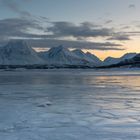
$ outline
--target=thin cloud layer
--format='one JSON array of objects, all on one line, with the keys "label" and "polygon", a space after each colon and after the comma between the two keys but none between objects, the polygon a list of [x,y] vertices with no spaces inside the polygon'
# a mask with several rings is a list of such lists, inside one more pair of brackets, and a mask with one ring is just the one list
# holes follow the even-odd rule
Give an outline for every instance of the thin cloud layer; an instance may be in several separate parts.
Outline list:
[{"label": "thin cloud layer", "polygon": [[122,45],[115,43],[106,42],[102,43],[100,42],[96,42],[80,41],[72,41],[66,40],[50,39],[43,39],[39,40],[28,40],[28,44],[29,42],[31,46],[35,47],[39,48],[37,47],[43,47],[41,48],[48,47],[46,48],[55,47],[59,45],[63,45],[64,47],[71,48],[89,49],[100,50],[122,50],[126,49],[122,47]]},{"label": "thin cloud layer", "polygon": [[120,35],[115,35],[107,39],[109,40],[113,40],[124,41],[131,40],[129,36],[124,34],[123,35],[119,34]]},{"label": "thin cloud layer", "polygon": [[16,13],[21,16],[24,16],[28,17],[26,16],[30,17],[31,15],[28,11],[22,10],[22,9],[18,2],[23,1],[27,2],[28,1],[32,1],[30,0],[17,0],[19,1],[15,0],[0,0],[0,1],[3,5],[4,6],[8,8],[10,10]]},{"label": "thin cloud layer", "polygon": [[48,31],[53,33],[56,36],[62,37],[66,36],[81,37],[101,37],[112,36],[110,35],[114,34],[113,29],[107,28],[98,27],[95,25],[89,22],[84,22],[79,25],[75,25],[74,23],[68,22],[53,22],[51,27],[48,28]]},{"label": "thin cloud layer", "polygon": [[34,29],[41,29],[41,28],[37,22],[33,20],[29,20],[22,18],[24,19],[18,18],[13,18],[9,19],[6,19],[0,20],[0,38],[10,39],[8,38],[13,37],[32,37],[35,35],[32,35],[26,31],[29,31],[27,30],[31,28]]}]

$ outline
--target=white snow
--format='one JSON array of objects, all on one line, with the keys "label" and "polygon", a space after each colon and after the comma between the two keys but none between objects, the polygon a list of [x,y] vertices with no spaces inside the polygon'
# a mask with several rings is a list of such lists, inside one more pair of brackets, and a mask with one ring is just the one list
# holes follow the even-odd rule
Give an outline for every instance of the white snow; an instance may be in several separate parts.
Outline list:
[{"label": "white snow", "polygon": [[45,60],[47,62],[45,63],[56,65],[66,65],[64,64],[71,65],[91,65],[95,66],[96,65],[100,62],[102,62],[97,57],[89,53],[85,53],[80,50],[77,50],[71,51],[65,47],[61,46],[56,47],[50,48],[50,50],[48,51],[39,53],[39,56]]},{"label": "white snow", "polygon": [[108,57],[104,60],[102,64],[105,65],[117,64],[118,63],[125,60],[130,59],[136,56],[138,54],[136,53],[127,53],[122,56],[123,57],[118,58]]},{"label": "white snow", "polygon": [[15,71],[1,71],[0,74],[0,140],[139,140],[140,138],[140,74],[140,70],[132,70],[134,71],[126,70],[111,70],[106,71],[102,70],[95,71],[95,70],[48,70],[24,70],[20,69]]},{"label": "white snow", "polygon": [[43,64],[44,62],[32,48],[25,42],[20,40],[18,41],[16,40],[17,41],[12,40],[14,41],[11,41],[6,45],[2,47],[0,47],[0,65],[22,65],[39,64]]},{"label": "white snow", "polygon": [[74,55],[75,54],[80,58],[86,60],[89,64],[97,66],[99,66],[102,62],[98,57],[90,53],[89,52],[85,53],[81,50],[79,49],[75,49],[77,50],[73,50]]}]

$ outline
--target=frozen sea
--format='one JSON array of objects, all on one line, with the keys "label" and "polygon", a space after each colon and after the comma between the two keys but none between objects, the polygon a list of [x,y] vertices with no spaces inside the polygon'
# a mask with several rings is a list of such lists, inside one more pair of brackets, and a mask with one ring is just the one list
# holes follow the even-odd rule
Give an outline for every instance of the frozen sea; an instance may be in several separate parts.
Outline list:
[{"label": "frozen sea", "polygon": [[0,71],[0,140],[140,140],[140,70],[101,70],[96,71],[94,70],[66,70],[60,69],[58,70],[28,70],[4,71]]}]

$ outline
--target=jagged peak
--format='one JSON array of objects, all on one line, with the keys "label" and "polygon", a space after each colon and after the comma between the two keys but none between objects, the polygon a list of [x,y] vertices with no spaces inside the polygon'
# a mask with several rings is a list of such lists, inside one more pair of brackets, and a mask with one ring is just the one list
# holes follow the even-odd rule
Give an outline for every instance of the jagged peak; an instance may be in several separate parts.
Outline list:
[{"label": "jagged peak", "polygon": [[60,46],[50,48],[48,52],[50,52],[51,54],[51,52],[55,53],[62,52],[70,52],[68,48],[67,48],[62,45],[58,45]]},{"label": "jagged peak", "polygon": [[120,58],[117,58],[109,56],[110,57],[105,58],[104,61],[104,62],[113,60],[118,59]]},{"label": "jagged peak", "polygon": [[80,49],[74,49],[73,52],[78,53],[79,53],[83,54],[84,52]]},{"label": "jagged peak", "polygon": [[86,55],[91,56],[98,57],[92,53],[88,52],[86,52]]},{"label": "jagged peak", "polygon": [[49,51],[55,51],[53,50],[58,51],[68,51],[70,50],[62,45],[58,45],[60,46],[50,48]]},{"label": "jagged peak", "polygon": [[94,55],[92,53],[88,52],[86,52],[86,54],[90,55]]}]

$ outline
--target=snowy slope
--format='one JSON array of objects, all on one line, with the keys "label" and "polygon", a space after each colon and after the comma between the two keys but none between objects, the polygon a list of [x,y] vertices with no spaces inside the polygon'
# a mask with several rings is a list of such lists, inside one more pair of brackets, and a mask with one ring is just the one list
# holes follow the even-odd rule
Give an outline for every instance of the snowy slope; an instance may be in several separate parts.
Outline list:
[{"label": "snowy slope", "polygon": [[71,65],[88,65],[88,61],[87,60],[82,58],[78,56],[74,53],[68,49],[62,46],[57,46],[59,47],[54,47],[52,48],[48,51],[44,52],[40,52],[39,55],[42,58],[49,64],[58,65],[66,65],[64,64]]},{"label": "snowy slope", "polygon": [[133,58],[134,57],[138,54],[134,53],[126,53],[126,54],[119,58],[117,58],[109,57],[104,60],[103,65],[107,65],[116,64],[122,61]]},{"label": "snowy slope", "polygon": [[119,63],[121,61],[120,58],[107,57],[103,62],[103,65],[109,65]]},{"label": "snowy slope", "polygon": [[89,51],[88,53],[87,51],[86,56],[96,63],[99,64],[103,62],[98,58],[98,57],[93,54],[92,55]]},{"label": "snowy slope", "polygon": [[121,61],[121,63],[134,63],[132,64],[139,63],[140,65],[140,53],[134,56],[135,57],[128,59],[123,60],[125,61]]},{"label": "snowy slope", "polygon": [[44,62],[32,48],[26,44],[26,42],[19,40],[21,41],[11,41],[6,45],[0,48],[0,65],[22,65],[39,64],[43,64]]},{"label": "snowy slope", "polygon": [[121,61],[122,60],[130,59],[136,56],[138,54],[136,53],[127,53],[121,57]]},{"label": "snowy slope", "polygon": [[82,59],[86,60],[87,61],[91,64],[96,65],[100,65],[102,61],[97,57],[94,55],[90,53],[89,52],[85,53],[81,50],[79,49],[75,49],[77,50],[73,50],[74,55],[75,54]]}]

